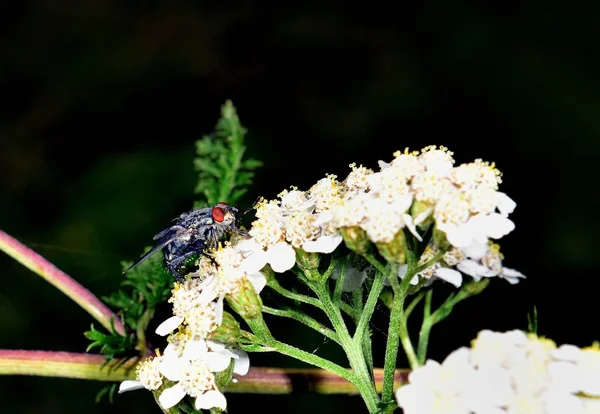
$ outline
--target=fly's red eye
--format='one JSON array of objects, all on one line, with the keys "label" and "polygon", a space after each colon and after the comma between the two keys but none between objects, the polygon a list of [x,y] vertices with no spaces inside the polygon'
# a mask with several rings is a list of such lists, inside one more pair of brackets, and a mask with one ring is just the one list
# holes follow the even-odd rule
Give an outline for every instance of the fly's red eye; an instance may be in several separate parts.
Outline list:
[{"label": "fly's red eye", "polygon": [[211,213],[213,220],[220,223],[223,222],[223,221],[225,217],[225,213],[223,209],[219,207],[214,207]]}]

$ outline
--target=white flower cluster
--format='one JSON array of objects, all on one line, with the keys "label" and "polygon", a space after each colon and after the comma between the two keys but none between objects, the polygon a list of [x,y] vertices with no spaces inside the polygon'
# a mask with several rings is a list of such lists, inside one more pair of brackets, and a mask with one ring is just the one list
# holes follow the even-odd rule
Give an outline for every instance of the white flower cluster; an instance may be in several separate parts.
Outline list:
[{"label": "white flower cluster", "polygon": [[[480,248],[478,253],[473,249],[468,257],[463,250],[453,247],[444,254],[441,259],[423,271],[415,275],[410,282],[413,285],[418,285],[420,278],[425,279],[426,287],[436,279],[441,279],[452,284],[457,287],[460,287],[462,283],[462,273],[470,275],[476,282],[483,278],[498,277],[506,280],[512,284],[518,283],[520,278],[526,278],[521,272],[510,268],[503,267],[502,262],[503,256],[500,252],[500,248],[498,244],[489,241],[485,248]],[[425,250],[420,259],[419,264],[422,265],[434,258],[439,251],[434,245],[430,245]],[[399,277],[403,278],[406,273],[408,266],[403,264],[399,269]]]},{"label": "white flower cluster", "polygon": [[[190,278],[183,283],[176,283],[169,302],[173,304],[173,315],[157,327],[156,333],[164,336],[169,335],[168,344],[163,353],[146,359],[137,366],[137,381],[125,381],[121,384],[119,392],[143,388],[154,391],[163,386],[163,381],[168,380],[170,385],[162,390],[158,399],[162,408],[166,410],[176,405],[187,395],[195,399],[195,409],[226,408],[226,399],[217,386],[214,374],[223,371],[228,368],[233,360],[234,365],[233,372],[238,375],[245,375],[249,368],[249,357],[243,350],[207,338],[221,325],[223,314],[223,295],[235,292],[239,281],[246,277],[251,281],[256,280],[256,289],[260,290],[264,284],[264,277],[257,272],[248,274],[251,266],[250,261],[244,260],[241,251],[227,246],[215,253],[222,258],[223,265],[216,269],[212,266],[204,279]],[[205,265],[204,270],[210,269]]]},{"label": "white flower cluster", "polygon": [[463,347],[450,354],[442,364],[429,360],[423,366],[409,373],[409,384],[402,386],[396,390],[396,399],[405,414],[432,414],[436,413],[469,414],[500,414],[504,413],[519,414],[531,413],[542,414],[588,414],[600,412],[600,348],[597,344],[588,348],[581,349],[573,345],[563,345],[557,348],[553,341],[515,330],[504,333],[483,330],[473,342],[471,348]]},{"label": "white flower cluster", "polygon": [[[380,170],[376,172],[362,166],[351,165],[351,171],[343,181],[338,181],[336,176],[328,175],[320,180],[307,191],[301,191],[294,187],[279,194],[278,200],[264,201],[257,206],[257,218],[249,232],[253,239],[270,255],[270,263],[276,273],[291,269],[295,259],[294,248],[302,248],[305,252],[330,253],[342,242],[342,230],[354,227],[365,233],[371,242],[379,244],[392,243],[397,235],[406,228],[421,242],[419,231],[433,225],[443,233],[452,247],[449,255],[460,256],[460,260],[451,260],[438,264],[434,275],[458,286],[462,283],[461,272],[476,278],[500,276],[514,284],[524,276],[519,272],[502,267],[502,257],[497,246],[488,239],[499,239],[514,229],[514,224],[508,217],[516,205],[508,196],[498,190],[501,175],[494,165],[480,160],[454,167],[453,154],[444,147],[429,146],[418,152],[396,152],[391,163],[380,161]],[[433,243],[423,257],[433,257],[438,250]],[[416,284],[420,277],[431,277],[427,272],[416,276],[411,282]],[[404,275],[407,267],[401,267],[399,277]]]}]

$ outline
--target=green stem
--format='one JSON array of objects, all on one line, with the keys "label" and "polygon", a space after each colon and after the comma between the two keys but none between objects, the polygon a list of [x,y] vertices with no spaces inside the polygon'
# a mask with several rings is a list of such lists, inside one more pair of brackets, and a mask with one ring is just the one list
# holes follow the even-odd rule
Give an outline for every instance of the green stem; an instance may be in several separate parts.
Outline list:
[{"label": "green stem", "polygon": [[399,346],[401,341],[408,358],[411,368],[415,369],[418,365],[407,331],[402,330],[403,309],[405,300],[410,282],[413,277],[416,273],[413,261],[411,259],[406,274],[400,283],[393,277],[389,278],[390,282],[395,293],[393,298],[387,337],[384,364],[384,380],[382,394],[382,401],[385,403],[392,401],[393,396],[394,376],[394,371],[396,367],[397,357]]},{"label": "green stem", "polygon": [[292,319],[297,321],[305,325],[322,334],[328,338],[339,344],[339,340],[337,334],[333,331],[309,316],[308,315],[290,310],[284,310],[263,306],[262,308],[262,312],[268,314],[281,317]]},{"label": "green stem", "polygon": [[[370,329],[364,336],[362,346],[363,352],[369,371],[373,373],[374,367],[372,348],[372,344],[370,336]],[[363,285],[353,292],[353,296],[354,312],[353,317],[357,326],[363,311]]]},{"label": "green stem", "polygon": [[306,363],[333,373],[356,385],[357,381],[357,377],[355,373],[332,362],[316,355],[276,340],[272,340],[267,346],[272,347],[276,352],[286,355]]},{"label": "green stem", "polygon": [[137,343],[135,349],[140,351],[140,355],[144,357],[148,356],[148,351],[146,337],[146,330],[154,315],[154,309],[150,308],[145,310],[137,324],[136,327]]},{"label": "green stem", "polygon": [[356,375],[350,371],[332,362],[313,354],[274,339],[267,327],[261,315],[260,317],[245,320],[251,329],[254,335],[253,339],[261,345],[267,348],[309,364],[332,372],[349,381],[356,385],[357,381]]},{"label": "green stem", "polygon": [[380,265],[378,261],[373,256],[365,255],[368,261],[376,267],[378,271],[376,272],[374,280],[369,293],[354,335],[354,341],[360,344],[362,342],[366,332],[368,324],[370,321],[376,305],[384,285],[383,284],[386,277],[386,269]]},{"label": "green stem", "polygon": [[344,259],[341,264],[338,279],[336,280],[333,297],[333,300],[335,304],[341,305],[342,301],[341,297],[342,295],[342,290],[346,274],[347,267],[347,263]]},{"label": "green stem", "polygon": [[358,325],[361,316],[363,311],[363,288],[362,286],[352,292],[353,298],[353,311],[354,311],[352,316],[354,320],[356,325]]},{"label": "green stem", "polygon": [[439,261],[444,255],[447,251],[447,249],[446,249],[438,251],[430,260],[429,260],[423,264],[416,267],[416,268],[413,275],[416,274],[420,273]]},{"label": "green stem", "polygon": [[276,279],[272,279],[268,284],[269,287],[281,295],[289,299],[303,303],[308,304],[323,310],[322,304],[316,299],[305,295],[290,291],[283,287],[278,283]]},{"label": "green stem", "polygon": [[339,304],[340,310],[350,317],[354,319],[356,311],[355,311],[354,307],[343,301],[342,300]]},{"label": "green stem", "polygon": [[431,312],[432,290],[429,290],[425,297],[424,311],[423,316],[423,320],[419,335],[418,348],[418,354],[417,352],[419,366],[420,365],[424,364],[427,352],[429,336],[434,323],[431,317]]},{"label": "green stem", "polygon": [[326,284],[310,283],[309,285],[323,305],[324,310],[331,322],[340,340],[340,344],[345,351],[351,367],[354,371],[356,375],[355,384],[360,391],[369,412],[373,413],[377,411],[379,400],[376,390],[363,353],[362,342],[352,340],[343,319],[339,307],[336,307],[329,294]]},{"label": "green stem", "polygon": [[407,320],[414,309],[423,298],[424,296],[424,292],[420,292],[410,303],[406,308],[404,312],[403,318]]},{"label": "green stem", "polygon": [[254,338],[262,343],[273,341],[274,339],[261,314],[256,317],[251,319],[244,319],[254,334]]}]

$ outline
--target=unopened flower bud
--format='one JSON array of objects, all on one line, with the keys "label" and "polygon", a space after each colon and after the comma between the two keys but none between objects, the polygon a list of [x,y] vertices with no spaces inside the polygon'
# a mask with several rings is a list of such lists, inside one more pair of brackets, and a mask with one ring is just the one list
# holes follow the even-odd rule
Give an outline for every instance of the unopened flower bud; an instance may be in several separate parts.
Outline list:
[{"label": "unopened flower bud", "polygon": [[405,231],[401,230],[394,236],[394,239],[390,242],[380,242],[376,243],[379,253],[389,262],[395,263],[402,264],[406,262],[406,242],[404,232]]},{"label": "unopened flower bud", "polygon": [[238,343],[241,336],[241,331],[239,323],[236,320],[233,315],[227,312],[223,312],[223,318],[221,324],[210,334],[209,338],[225,343]]},{"label": "unopened flower bud", "polygon": [[364,254],[367,250],[370,244],[370,242],[366,233],[364,230],[357,226],[353,226],[351,227],[345,227],[341,228],[341,233],[344,240],[346,246],[351,250],[360,255]]},{"label": "unopened flower bud", "polygon": [[244,278],[236,291],[230,294],[226,295],[227,302],[235,312],[239,314],[244,319],[252,319],[261,314],[262,306],[262,300],[248,279]]},{"label": "unopened flower bud", "polygon": [[302,269],[307,270],[314,270],[318,268],[320,260],[320,254],[318,253],[307,252],[301,248],[296,248],[296,262]]}]

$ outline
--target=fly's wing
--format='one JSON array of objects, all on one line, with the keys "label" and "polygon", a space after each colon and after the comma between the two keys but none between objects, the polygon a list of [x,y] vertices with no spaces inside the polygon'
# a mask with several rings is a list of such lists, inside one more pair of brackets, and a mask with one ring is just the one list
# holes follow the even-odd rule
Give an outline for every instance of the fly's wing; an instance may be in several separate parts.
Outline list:
[{"label": "fly's wing", "polygon": [[183,227],[176,225],[165,229],[153,236],[153,240],[157,240],[162,238],[168,235],[168,233],[172,232],[177,233],[178,231],[183,229]]},{"label": "fly's wing", "polygon": [[[163,248],[174,240],[179,236],[179,232],[175,232],[171,234],[168,234],[167,237],[164,237],[159,241],[160,242],[147,252],[134,263],[122,272],[123,274],[145,261],[155,253]],[[160,234],[165,233],[164,232],[158,233]],[[166,229],[169,230],[171,229]]]}]

